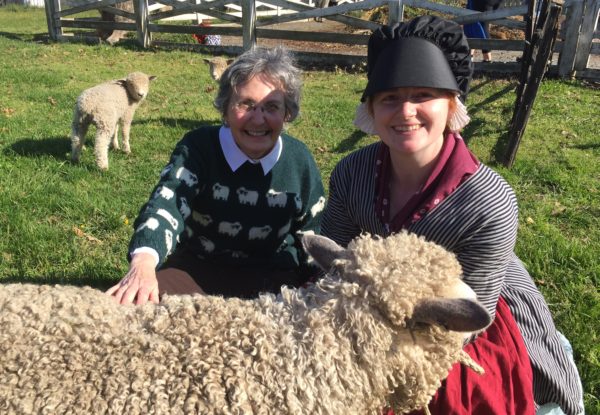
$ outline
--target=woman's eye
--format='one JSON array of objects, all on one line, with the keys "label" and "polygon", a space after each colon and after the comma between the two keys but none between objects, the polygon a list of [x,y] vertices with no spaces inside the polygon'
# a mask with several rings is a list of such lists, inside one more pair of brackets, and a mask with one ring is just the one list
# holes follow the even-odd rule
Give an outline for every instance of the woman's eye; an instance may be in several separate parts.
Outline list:
[{"label": "woman's eye", "polygon": [[434,98],[434,95],[432,93],[426,92],[420,92],[422,93],[418,93],[413,96],[413,99],[420,102],[432,99]]},{"label": "woman's eye", "polygon": [[279,112],[282,108],[283,107],[280,103],[274,102],[270,102],[266,104],[265,105],[265,111],[269,113],[275,113]]},{"label": "woman's eye", "polygon": [[398,102],[398,97],[394,95],[389,95],[381,98],[381,102],[388,104],[394,103]]}]

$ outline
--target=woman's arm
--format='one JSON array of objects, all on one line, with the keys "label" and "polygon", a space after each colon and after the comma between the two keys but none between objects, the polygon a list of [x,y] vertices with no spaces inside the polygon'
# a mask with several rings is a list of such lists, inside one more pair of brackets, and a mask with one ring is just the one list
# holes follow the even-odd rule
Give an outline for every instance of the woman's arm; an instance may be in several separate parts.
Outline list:
[{"label": "woman's arm", "polygon": [[[175,248],[185,227],[185,220],[189,214],[192,201],[199,192],[204,181],[197,173],[201,171],[198,158],[190,148],[189,141],[184,138],[176,147],[171,156],[169,163],[161,173],[159,181],[148,201],[142,208],[140,213],[134,224],[135,230],[129,246],[130,265],[127,273],[119,283],[106,292],[114,297],[121,304],[137,303],[142,305],[148,301],[158,302],[158,284],[155,270]],[[141,252],[131,255],[138,248],[151,248],[158,256],[158,264],[155,257],[147,252]]]}]

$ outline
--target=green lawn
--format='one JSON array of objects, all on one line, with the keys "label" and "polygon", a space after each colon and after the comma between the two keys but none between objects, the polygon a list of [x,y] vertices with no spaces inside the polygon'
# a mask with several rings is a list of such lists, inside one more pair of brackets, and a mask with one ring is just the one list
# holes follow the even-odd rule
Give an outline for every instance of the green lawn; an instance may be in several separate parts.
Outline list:
[{"label": "green lawn", "polygon": [[[150,192],[175,143],[187,131],[201,125],[218,123],[220,118],[212,106],[216,83],[210,79],[202,54],[179,51],[141,50],[130,44],[120,46],[44,43],[37,35],[46,33],[45,11],[8,6],[0,8],[0,252],[0,281],[28,281],[85,284],[103,288],[115,283],[127,270],[126,251],[133,220]],[[541,87],[514,166],[508,171],[495,161],[506,141],[507,126],[512,114],[516,81],[481,78],[475,80],[468,104],[473,120],[464,133],[473,150],[483,162],[500,172],[515,189],[519,199],[521,224],[517,251],[547,299],[559,329],[572,341],[584,385],[587,414],[600,414],[600,294],[600,140],[596,132],[600,110],[600,91],[575,81],[546,80]],[[132,128],[132,155],[110,152],[110,170],[103,174],[95,168],[90,144],[79,165],[69,163],[69,133],[74,102],[81,90],[105,80],[120,77],[137,70],[158,76],[145,103],[138,109]],[[301,117],[288,127],[291,134],[304,140],[314,153],[326,183],[332,168],[344,155],[374,140],[353,128],[351,120],[365,82],[364,74],[306,72]]]}]

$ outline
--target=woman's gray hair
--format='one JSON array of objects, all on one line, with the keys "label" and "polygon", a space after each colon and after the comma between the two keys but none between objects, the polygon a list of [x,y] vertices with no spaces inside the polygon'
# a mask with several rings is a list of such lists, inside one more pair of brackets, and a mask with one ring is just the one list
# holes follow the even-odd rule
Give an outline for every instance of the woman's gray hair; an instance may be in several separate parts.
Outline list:
[{"label": "woman's gray hair", "polygon": [[219,81],[219,91],[214,101],[214,105],[224,118],[230,104],[230,100],[237,85],[241,84],[260,74],[264,74],[270,79],[279,83],[283,89],[286,112],[285,121],[292,121],[298,116],[302,83],[300,69],[296,67],[295,61],[290,52],[280,46],[271,49],[255,48],[245,52],[236,59],[224,72]]}]

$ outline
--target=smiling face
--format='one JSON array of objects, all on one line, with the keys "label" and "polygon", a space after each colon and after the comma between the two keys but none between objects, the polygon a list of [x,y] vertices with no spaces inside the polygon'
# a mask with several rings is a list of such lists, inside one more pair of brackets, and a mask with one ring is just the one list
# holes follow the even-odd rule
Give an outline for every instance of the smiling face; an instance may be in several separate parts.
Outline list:
[{"label": "smiling face", "polygon": [[260,74],[243,83],[237,85],[231,97],[225,116],[225,121],[230,128],[234,139],[238,147],[249,157],[253,159],[258,159],[268,154],[273,148],[283,128],[286,114],[284,98],[284,93],[280,85],[263,74]]},{"label": "smiling face", "polygon": [[430,88],[404,87],[392,89],[375,94],[371,99],[369,107],[373,118],[376,132],[383,142],[395,153],[415,157],[425,162],[433,160],[441,150],[444,138],[444,131],[446,127],[450,111],[451,93],[445,90]]}]

